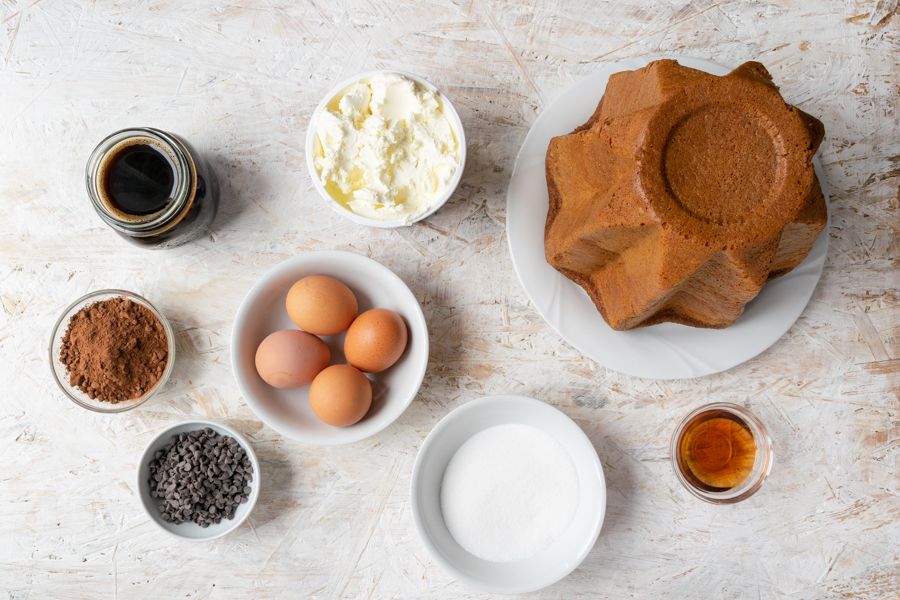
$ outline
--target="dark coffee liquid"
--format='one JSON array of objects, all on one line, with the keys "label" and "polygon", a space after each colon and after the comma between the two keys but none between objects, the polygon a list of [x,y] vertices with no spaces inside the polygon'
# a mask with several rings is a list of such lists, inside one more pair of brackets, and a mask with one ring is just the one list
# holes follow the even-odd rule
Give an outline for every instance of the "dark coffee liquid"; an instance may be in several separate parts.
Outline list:
[{"label": "dark coffee liquid", "polygon": [[135,144],[123,148],[110,157],[103,184],[105,194],[115,209],[131,215],[148,215],[159,211],[171,201],[175,175],[173,163],[161,148],[148,144]]}]

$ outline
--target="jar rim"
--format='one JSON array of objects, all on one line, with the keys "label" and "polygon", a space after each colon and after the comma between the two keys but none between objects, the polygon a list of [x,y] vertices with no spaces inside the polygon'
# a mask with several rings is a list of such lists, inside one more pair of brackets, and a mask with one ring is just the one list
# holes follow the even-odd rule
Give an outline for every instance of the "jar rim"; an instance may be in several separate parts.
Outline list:
[{"label": "jar rim", "polygon": [[[135,127],[119,130],[109,135],[97,145],[90,156],[85,169],[85,180],[88,194],[96,211],[109,226],[128,235],[155,235],[175,225],[187,212],[193,200],[197,180],[196,167],[193,157],[181,141],[175,136],[154,128]],[[161,144],[174,158],[176,182],[172,199],[166,207],[146,220],[130,221],[118,218],[101,198],[99,177],[101,168],[110,152],[126,140],[139,137],[149,138]]]}]

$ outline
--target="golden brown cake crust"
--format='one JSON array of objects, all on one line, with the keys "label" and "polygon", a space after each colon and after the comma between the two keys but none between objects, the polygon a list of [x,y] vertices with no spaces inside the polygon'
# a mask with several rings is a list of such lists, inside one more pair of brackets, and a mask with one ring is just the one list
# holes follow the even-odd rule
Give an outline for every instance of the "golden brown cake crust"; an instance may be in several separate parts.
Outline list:
[{"label": "golden brown cake crust", "polygon": [[768,279],[784,274],[802,262],[827,220],[824,198],[810,162],[825,133],[820,121],[785,103],[763,64],[747,62],[726,76],[716,77],[663,59],[638,70],[613,74],[593,116],[573,133],[551,139],[545,161],[549,204],[545,233],[545,256],[552,266],[585,289],[610,327],[622,330],[670,321],[698,327],[723,328],[734,322]]}]

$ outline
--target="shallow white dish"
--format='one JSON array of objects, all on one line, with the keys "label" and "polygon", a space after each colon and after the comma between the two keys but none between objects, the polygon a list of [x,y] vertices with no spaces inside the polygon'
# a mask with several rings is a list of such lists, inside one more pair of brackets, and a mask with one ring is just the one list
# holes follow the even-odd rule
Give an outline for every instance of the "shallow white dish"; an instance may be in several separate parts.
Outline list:
[{"label": "shallow white dish", "polygon": [[[224,536],[240,526],[251,513],[258,499],[260,490],[260,468],[257,456],[247,440],[233,429],[225,425],[205,420],[188,420],[169,426],[156,435],[145,449],[138,464],[137,475],[137,485],[139,500],[144,511],[155,525],[171,536],[180,540],[192,542],[208,541]],[[150,496],[149,465],[156,452],[171,442],[171,436],[210,427],[219,434],[229,436],[237,440],[248,456],[253,468],[252,479],[247,485],[252,489],[247,502],[239,505],[235,512],[234,518],[230,520],[223,519],[220,523],[203,528],[192,522],[177,524],[164,521],[160,516],[158,506],[160,501]]]},{"label": "shallow white dish", "polygon": [[[404,282],[390,270],[374,260],[349,252],[332,250],[305,253],[284,261],[265,274],[249,291],[238,310],[232,330],[231,351],[232,368],[238,386],[248,405],[265,424],[281,434],[301,442],[320,446],[352,443],[378,433],[399,417],[413,400],[423,381],[428,360],[429,344],[427,326],[419,303]],[[346,284],[356,296],[360,313],[375,307],[393,310],[404,319],[409,333],[407,348],[396,364],[381,373],[367,375],[372,384],[373,396],[371,408],[362,420],[349,427],[334,427],[321,422],[312,412],[309,402],[309,385],[297,389],[281,390],[268,385],[258,374],[254,360],[259,343],[268,335],[279,330],[297,328],[287,315],[285,304],[288,291],[295,282],[308,275],[328,275]],[[331,364],[344,364],[343,345],[345,333],[332,336],[320,336],[331,351]]]},{"label": "shallow white dish", "polygon": [[[443,92],[427,80],[409,72],[397,70],[373,70],[356,75],[341,82],[329,91],[315,109],[310,119],[305,144],[307,166],[315,189],[333,210],[356,223],[381,228],[394,228],[411,225],[428,217],[444,205],[454,193],[462,178],[466,160],[466,140],[462,122],[454,106]],[[328,104],[334,98],[353,84],[376,75],[392,73],[401,75],[436,93],[440,101],[443,112],[449,121],[459,146],[459,168],[445,191],[426,212],[409,221],[397,220],[376,220],[355,213],[335,200],[323,185],[315,165],[316,149],[320,148],[316,134],[316,122],[319,114]]]},{"label": "shallow white dish", "polygon": [[[629,331],[616,331],[608,326],[585,291],[546,263],[544,251],[544,230],[549,203],[545,175],[545,156],[551,137],[567,134],[588,120],[604,92],[609,76],[617,72],[642,68],[655,59],[674,58],[682,65],[723,76],[733,70],[715,63],[698,59],[655,56],[631,59],[607,66],[570,87],[543,111],[530,130],[517,158],[507,197],[507,235],[514,267],[526,293],[539,313],[568,343],[599,364],[632,376],[655,379],[695,378],[724,371],[756,356],[772,345],[792,326],[807,304],[821,275],[827,251],[829,226],[821,233],[804,262],[789,273],[766,284],[735,324],[723,330],[702,329],[671,323],[665,323]],[[818,158],[813,161],[827,204],[828,190]]]},{"label": "shallow white dish", "polygon": [[[411,481],[411,507],[416,528],[424,544],[434,559],[455,578],[470,586],[486,592],[506,594],[522,594],[542,589],[565,577],[581,564],[596,542],[604,519],[606,504],[606,489],[603,470],[595,449],[587,436],[568,416],[552,406],[534,399],[511,395],[487,397],[470,402],[452,411],[437,424],[425,440],[416,458]],[[575,517],[566,532],[544,550],[530,559],[514,563],[495,563],[478,558],[464,550],[453,538],[443,520],[440,503],[440,491],[445,469],[460,446],[474,435],[490,427],[506,424],[520,424],[532,426],[549,434],[563,446],[572,460],[579,479],[580,497]]]}]

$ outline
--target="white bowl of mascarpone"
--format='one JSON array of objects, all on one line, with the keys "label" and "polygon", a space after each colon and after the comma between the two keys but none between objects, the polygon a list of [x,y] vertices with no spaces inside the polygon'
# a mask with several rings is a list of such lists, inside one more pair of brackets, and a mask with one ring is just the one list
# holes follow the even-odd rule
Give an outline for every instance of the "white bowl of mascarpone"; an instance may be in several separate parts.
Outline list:
[{"label": "white bowl of mascarpone", "polygon": [[425,79],[404,71],[377,70],[363,73],[341,82],[328,93],[313,113],[307,133],[306,144],[307,163],[315,188],[334,210],[357,223],[382,228],[397,228],[424,219],[435,212],[451,197],[461,180],[466,158],[466,143],[462,123],[453,105],[441,91]]}]

